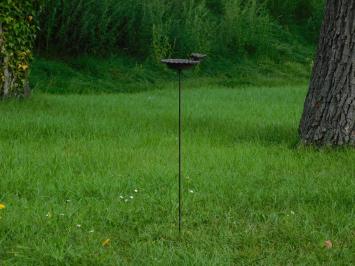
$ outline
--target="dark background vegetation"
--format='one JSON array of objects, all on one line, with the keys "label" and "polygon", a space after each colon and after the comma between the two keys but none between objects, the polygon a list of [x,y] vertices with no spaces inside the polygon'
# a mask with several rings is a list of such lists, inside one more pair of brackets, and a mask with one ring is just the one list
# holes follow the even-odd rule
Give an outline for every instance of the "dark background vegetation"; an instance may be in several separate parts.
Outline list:
[{"label": "dark background vegetation", "polygon": [[194,50],[210,55],[203,68],[188,74],[210,82],[216,82],[228,86],[239,84],[264,84],[287,82],[304,82],[308,77],[323,15],[324,0],[89,0],[83,1],[61,0],[47,0],[40,19],[41,30],[36,46],[37,55],[31,77],[32,87],[54,93],[136,91],[153,87],[159,87],[162,81],[170,79],[172,74],[168,72],[159,64],[159,59],[167,57],[185,57]]}]

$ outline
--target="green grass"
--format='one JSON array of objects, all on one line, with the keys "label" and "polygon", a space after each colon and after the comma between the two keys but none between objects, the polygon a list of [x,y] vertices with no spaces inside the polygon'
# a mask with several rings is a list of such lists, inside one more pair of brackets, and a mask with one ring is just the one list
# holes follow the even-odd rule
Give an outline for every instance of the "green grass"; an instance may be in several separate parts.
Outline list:
[{"label": "green grass", "polygon": [[[6,204],[6,209],[0,211],[0,265],[117,265],[122,264],[145,265],[293,265],[350,265],[354,260],[354,201],[355,153],[353,149],[321,150],[298,146],[297,129],[307,86],[257,87],[242,87],[230,88],[214,86],[194,88],[184,91],[184,199],[183,232],[178,236],[176,223],[177,211],[177,96],[174,83],[169,88],[132,94],[76,95],[49,95],[37,93],[28,101],[0,102],[0,202]],[[333,242],[333,249],[324,249],[323,244],[326,239]],[[110,245],[103,248],[101,241],[111,239]]]},{"label": "green grass", "polygon": [[[154,62],[147,60],[140,61],[120,55],[106,58],[101,58],[90,56],[83,56],[75,58],[55,59],[36,57],[31,70],[30,81],[33,90],[54,94],[93,94],[127,92],[133,93],[155,89],[164,89],[172,80],[176,80],[176,74],[168,69],[159,62]],[[184,80],[189,86],[196,87],[214,86],[231,88],[242,85],[267,86],[277,86],[291,84],[305,84],[309,78],[312,49],[308,48],[298,54],[300,58],[295,58],[290,61],[277,62],[264,58],[247,59],[243,58],[233,58],[225,59],[208,57],[196,70],[184,72]],[[303,62],[301,58],[307,58]]]}]

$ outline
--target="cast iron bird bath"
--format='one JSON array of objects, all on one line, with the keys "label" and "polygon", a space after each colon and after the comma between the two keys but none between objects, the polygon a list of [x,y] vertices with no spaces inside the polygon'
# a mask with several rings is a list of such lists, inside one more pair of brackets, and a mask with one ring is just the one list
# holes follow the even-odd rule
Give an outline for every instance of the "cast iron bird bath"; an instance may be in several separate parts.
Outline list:
[{"label": "cast iron bird bath", "polygon": [[167,65],[171,69],[177,71],[178,75],[179,85],[179,112],[178,116],[179,124],[179,144],[178,142],[179,150],[179,159],[178,180],[178,184],[179,188],[178,193],[179,208],[178,215],[178,224],[179,232],[181,232],[182,212],[182,170],[182,130],[182,110],[181,105],[182,101],[181,80],[181,74],[182,70],[185,70],[193,67],[199,64],[200,62],[207,55],[196,53],[191,54],[191,59],[164,59],[160,61]]}]

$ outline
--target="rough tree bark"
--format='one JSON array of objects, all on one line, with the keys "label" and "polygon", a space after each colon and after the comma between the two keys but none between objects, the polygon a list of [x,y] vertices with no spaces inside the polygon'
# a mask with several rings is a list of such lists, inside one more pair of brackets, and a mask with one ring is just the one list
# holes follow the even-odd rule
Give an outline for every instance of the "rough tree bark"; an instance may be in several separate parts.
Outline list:
[{"label": "rough tree bark", "polygon": [[[10,58],[7,56],[3,56],[5,57],[0,57],[0,70],[2,73],[3,78],[2,82],[0,79],[0,99],[9,97],[10,92],[14,87],[17,81],[17,77],[10,71],[9,66],[9,62]],[[23,87],[23,94],[25,97],[29,97],[31,93],[31,92],[28,80],[28,69],[25,73],[25,83]],[[5,49],[5,44],[4,33],[3,28],[1,22],[0,25],[0,52]],[[5,53],[0,53],[3,54]]]},{"label": "rough tree bark", "polygon": [[311,80],[308,94],[305,101],[304,110],[300,125],[300,135],[303,143],[321,145],[351,145],[355,146],[355,0],[328,0],[326,7],[325,18],[323,22],[317,54]]},{"label": "rough tree bark", "polygon": [[[8,62],[9,58],[7,57],[5,57],[0,59],[0,63],[1,63],[0,67],[0,71],[3,71],[3,76],[2,89],[0,85],[0,93],[2,97],[7,97],[9,93],[9,91],[14,81],[12,78],[11,72],[9,71],[8,66]],[[5,41],[3,37],[4,35],[2,27],[2,25],[0,22],[0,49],[4,49]]]}]

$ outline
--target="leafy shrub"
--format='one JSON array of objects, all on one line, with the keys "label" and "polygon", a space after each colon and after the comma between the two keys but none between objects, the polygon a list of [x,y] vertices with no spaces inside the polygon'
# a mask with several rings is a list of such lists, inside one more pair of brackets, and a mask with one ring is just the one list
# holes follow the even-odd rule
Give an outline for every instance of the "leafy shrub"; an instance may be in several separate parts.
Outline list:
[{"label": "leafy shrub", "polygon": [[284,33],[288,31],[290,25],[298,25],[302,27],[302,32],[310,36],[307,40],[313,43],[321,22],[324,0],[87,0],[83,1],[61,0],[46,0],[41,19],[41,31],[37,44],[39,52],[56,53],[67,55],[80,55],[84,54],[105,55],[123,53],[140,58],[151,58],[155,60],[168,56],[185,56],[192,51],[206,52],[215,55],[226,56],[235,54],[244,55],[254,55],[265,54],[272,57],[276,53],[272,51],[275,43],[284,41]]},{"label": "leafy shrub", "polygon": [[24,95],[24,88],[26,87],[30,61],[32,56],[31,52],[38,28],[36,24],[39,4],[39,1],[24,0],[22,1],[9,0],[0,2],[0,87],[0,93],[1,97]]},{"label": "leafy shrub", "polygon": [[273,33],[273,23],[269,16],[266,12],[262,5],[257,4],[256,0],[245,1],[237,0],[226,0],[224,6],[224,14],[220,30],[220,39],[222,42],[219,46],[225,48],[229,53],[250,54],[266,54],[271,46],[271,42],[274,38]]},{"label": "leafy shrub", "polygon": [[54,52],[65,54],[76,55],[86,53],[104,55],[112,53],[126,52],[141,57],[151,56],[155,58],[168,56],[175,48],[186,53],[190,49],[196,50],[207,49],[209,45],[208,34],[209,12],[203,1],[187,0],[180,1],[162,0],[95,0],[79,1],[57,0],[47,0],[41,20],[41,27],[42,31],[37,45],[41,51]]},{"label": "leafy shrub", "polygon": [[266,5],[271,15],[279,22],[290,26],[299,25],[303,28],[302,33],[307,39],[313,42],[317,39],[319,31],[320,25],[322,21],[325,3],[325,0],[267,0]]}]

